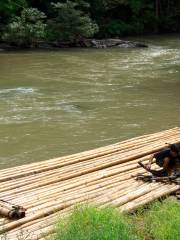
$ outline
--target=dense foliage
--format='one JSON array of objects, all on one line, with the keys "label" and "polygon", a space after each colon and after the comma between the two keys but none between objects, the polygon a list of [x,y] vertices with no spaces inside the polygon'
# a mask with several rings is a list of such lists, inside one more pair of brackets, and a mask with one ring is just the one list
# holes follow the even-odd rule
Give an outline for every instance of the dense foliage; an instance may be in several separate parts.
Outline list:
[{"label": "dense foliage", "polygon": [[46,24],[43,23],[43,21],[46,17],[44,13],[35,8],[26,8],[22,10],[20,17],[14,17],[13,21],[7,25],[7,31],[3,34],[2,39],[6,40],[7,41],[19,45],[17,46],[22,46],[27,47],[25,46],[30,46],[35,47],[38,41],[39,40],[45,38],[45,32]]},{"label": "dense foliage", "polygon": [[[93,36],[95,32],[97,32],[98,28],[97,24],[93,23],[89,16],[85,13],[85,9],[89,7],[89,5],[82,1],[83,2],[77,1],[75,2],[71,1],[67,1],[64,3],[52,3],[53,8],[54,12],[54,17],[49,22],[50,29],[49,33],[50,39],[54,40],[58,39],[59,40],[65,40],[73,42],[75,41],[79,41],[84,37],[89,37]],[[82,9],[80,8],[84,8],[84,12]]]},{"label": "dense foliage", "polygon": [[[180,0],[86,0],[17,0],[0,0],[0,35],[1,39],[11,41],[13,38],[13,43],[19,45],[33,45],[41,40],[45,39],[49,41],[66,41],[75,42],[80,41],[84,38],[95,37],[101,38],[110,37],[118,37],[130,35],[152,33],[179,32],[180,30]],[[23,19],[24,12],[28,12],[34,20]],[[37,18],[33,18],[36,10]]]}]

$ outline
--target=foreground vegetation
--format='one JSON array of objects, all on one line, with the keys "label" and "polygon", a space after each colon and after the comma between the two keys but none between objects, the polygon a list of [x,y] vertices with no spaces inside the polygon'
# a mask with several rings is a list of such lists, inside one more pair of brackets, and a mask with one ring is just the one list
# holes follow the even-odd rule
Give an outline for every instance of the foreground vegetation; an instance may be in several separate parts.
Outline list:
[{"label": "foreground vegetation", "polygon": [[139,34],[153,33],[176,32],[180,32],[180,0],[173,0],[169,1],[161,0],[86,0],[31,0],[33,1],[25,0],[1,0],[0,9],[0,41],[2,41],[19,46],[30,47],[36,47],[40,41],[52,42],[55,41],[67,41],[71,43],[81,42],[83,39],[95,36],[96,38],[119,37],[130,35]]},{"label": "foreground vegetation", "polygon": [[92,206],[82,206],[75,209],[71,216],[63,221],[62,220],[58,223],[54,240],[122,240],[141,240],[145,239],[150,240],[178,240],[180,235],[180,204],[176,200],[168,199],[162,202],[156,202],[148,207],[147,209],[140,209],[135,213],[126,215],[118,212],[116,209],[110,208],[102,209],[98,209]]},{"label": "foreground vegetation", "polygon": [[94,207],[90,207],[86,206],[87,207],[80,207],[74,210],[70,218],[63,222],[61,220],[57,227],[57,234],[54,240],[134,240],[139,238],[135,236],[131,227],[128,223],[127,218],[112,208],[100,209]]},{"label": "foreground vegetation", "polygon": [[177,201],[170,198],[162,202],[158,202],[158,201],[151,205],[151,207],[147,210],[143,209],[138,211],[131,220],[133,219],[136,226],[136,228],[141,234],[141,236],[145,236],[146,238],[144,239],[166,240],[178,240],[180,235],[180,203]]}]

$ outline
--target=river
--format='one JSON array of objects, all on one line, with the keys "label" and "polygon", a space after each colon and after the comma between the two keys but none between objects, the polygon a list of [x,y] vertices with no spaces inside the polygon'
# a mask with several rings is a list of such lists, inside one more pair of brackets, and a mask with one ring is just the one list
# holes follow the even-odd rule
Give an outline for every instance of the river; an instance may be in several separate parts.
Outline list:
[{"label": "river", "polygon": [[0,53],[0,168],[8,167],[47,159],[74,153],[110,144],[139,135],[150,133],[180,125],[180,35],[171,35],[169,36],[153,36],[140,39],[149,44],[149,48],[135,49],[68,49],[56,51],[35,51]]}]

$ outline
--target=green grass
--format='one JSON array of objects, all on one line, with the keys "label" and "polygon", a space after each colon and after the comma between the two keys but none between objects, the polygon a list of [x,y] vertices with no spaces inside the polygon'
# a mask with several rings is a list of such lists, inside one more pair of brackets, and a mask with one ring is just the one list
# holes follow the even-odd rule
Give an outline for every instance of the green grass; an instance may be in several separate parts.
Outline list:
[{"label": "green grass", "polygon": [[177,201],[170,199],[166,199],[163,203],[159,202],[154,203],[149,211],[144,215],[145,229],[147,235],[151,236],[152,239],[163,240],[179,240],[180,238],[180,205]]},{"label": "green grass", "polygon": [[133,231],[132,226],[129,225],[127,220],[125,216],[121,214],[116,210],[112,208],[101,209],[91,206],[82,206],[75,209],[70,217],[64,221],[60,221],[57,227],[57,233],[54,240],[140,240]]},{"label": "green grass", "polygon": [[180,203],[174,199],[170,198],[167,199],[161,202],[157,201],[149,205],[148,204],[148,208],[142,208],[140,209],[136,212],[131,215],[129,215],[129,220],[133,226],[134,225],[135,225],[136,233],[144,240],[179,240],[180,238]]},{"label": "green grass", "polygon": [[140,208],[136,213],[126,215],[121,213],[113,208],[109,207],[105,209],[100,209],[93,206],[80,206],[74,209],[71,216],[65,219],[59,221],[56,227],[56,235],[54,240],[180,240],[180,203],[173,199],[169,198],[161,202],[159,201],[155,202],[152,204],[148,205],[148,208]]}]

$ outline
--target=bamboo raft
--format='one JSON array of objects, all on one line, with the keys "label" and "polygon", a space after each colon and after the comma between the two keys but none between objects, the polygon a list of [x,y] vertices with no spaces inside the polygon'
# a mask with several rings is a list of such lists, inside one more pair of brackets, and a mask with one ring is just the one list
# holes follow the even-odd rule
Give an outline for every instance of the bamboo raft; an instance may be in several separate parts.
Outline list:
[{"label": "bamboo raft", "polygon": [[19,239],[34,240],[36,239],[43,240],[49,235],[51,240],[55,231],[54,226],[57,220],[70,214],[73,206],[79,203],[94,203],[101,207],[105,207],[108,205],[113,205],[121,211],[130,211],[154,200],[180,190],[180,186],[173,183],[154,182],[150,183],[136,180],[133,175],[146,172],[138,165],[138,161],[147,162],[151,154],[160,150],[167,146],[166,143],[180,143],[180,128],[174,128],[172,129],[138,137],[107,146],[84,152],[67,156],[35,163],[28,164],[16,167],[0,170],[0,199],[16,204],[24,206],[27,210],[26,217],[21,219],[12,221],[5,218],[0,217],[0,239],[13,240]]}]

